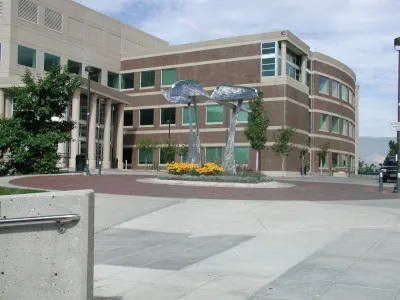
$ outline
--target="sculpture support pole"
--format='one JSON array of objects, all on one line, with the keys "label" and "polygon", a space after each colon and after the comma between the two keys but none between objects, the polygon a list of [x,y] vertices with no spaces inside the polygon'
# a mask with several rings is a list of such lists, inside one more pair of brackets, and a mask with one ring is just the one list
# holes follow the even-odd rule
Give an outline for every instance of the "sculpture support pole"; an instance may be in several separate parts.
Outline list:
[{"label": "sculpture support pole", "polygon": [[238,117],[241,110],[243,100],[239,100],[236,106],[233,107],[231,120],[230,125],[227,142],[224,154],[223,162],[222,166],[224,170],[225,173],[230,174],[236,174],[236,166],[234,150],[235,142],[236,124],[237,126]]},{"label": "sculpture support pole", "polygon": [[189,126],[189,133],[188,152],[187,163],[194,163],[195,161],[195,151],[193,135],[193,126],[192,122],[193,122],[192,118],[191,107],[190,103],[188,103],[188,108]]},{"label": "sculpture support pole", "polygon": [[197,102],[195,97],[191,98],[193,99],[194,106],[196,119],[196,139],[195,158],[195,163],[201,165],[201,145],[200,141],[199,124],[199,119],[197,106]]}]

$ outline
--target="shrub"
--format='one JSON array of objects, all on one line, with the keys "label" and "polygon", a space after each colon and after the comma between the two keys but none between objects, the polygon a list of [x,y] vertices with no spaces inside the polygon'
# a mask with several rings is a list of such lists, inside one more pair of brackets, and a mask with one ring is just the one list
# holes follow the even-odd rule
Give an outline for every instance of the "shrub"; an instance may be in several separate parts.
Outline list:
[{"label": "shrub", "polygon": [[183,162],[181,163],[174,162],[170,164],[167,164],[167,169],[169,174],[178,175],[182,175],[187,174],[196,176],[203,175],[220,175],[223,173],[223,169],[220,165],[213,163],[208,163],[204,164],[201,168],[198,164],[192,164]]},{"label": "shrub", "polygon": [[228,176],[223,175],[221,176],[207,175],[193,176],[186,174],[182,175],[164,174],[158,175],[158,179],[167,180],[176,180],[191,181],[214,182],[219,182],[242,183],[254,183],[267,182],[271,182],[274,180],[271,178],[266,176],[258,178],[254,177]]}]

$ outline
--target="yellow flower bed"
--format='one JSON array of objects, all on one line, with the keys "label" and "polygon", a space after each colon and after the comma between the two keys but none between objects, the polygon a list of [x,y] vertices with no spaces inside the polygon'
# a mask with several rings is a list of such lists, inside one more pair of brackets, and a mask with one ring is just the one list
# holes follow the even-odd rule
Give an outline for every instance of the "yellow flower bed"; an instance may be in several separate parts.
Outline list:
[{"label": "yellow flower bed", "polygon": [[182,163],[172,162],[174,163],[167,164],[167,169],[169,174],[182,175],[182,174],[199,175],[221,175],[223,172],[223,168],[219,165],[215,163],[206,163],[202,166],[198,165],[199,164]]}]

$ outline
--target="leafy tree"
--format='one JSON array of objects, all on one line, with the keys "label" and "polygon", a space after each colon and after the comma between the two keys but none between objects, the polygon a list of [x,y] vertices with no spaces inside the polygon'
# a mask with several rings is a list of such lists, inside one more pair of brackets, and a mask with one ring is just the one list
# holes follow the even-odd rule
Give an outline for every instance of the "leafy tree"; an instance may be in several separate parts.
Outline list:
[{"label": "leafy tree", "polygon": [[389,148],[389,152],[388,155],[391,156],[395,156],[398,152],[398,146],[396,142],[392,140],[391,139],[388,143]]},{"label": "leafy tree", "polygon": [[251,111],[248,115],[248,121],[247,126],[244,131],[245,136],[250,142],[251,148],[257,151],[257,162],[256,169],[259,170],[261,169],[261,151],[265,148],[265,144],[267,141],[267,130],[270,122],[270,118],[268,113],[264,107],[264,103],[263,99],[264,95],[262,91],[258,91],[258,97],[253,100],[249,101],[249,107]]},{"label": "leafy tree", "polygon": [[317,151],[317,155],[319,159],[320,163],[320,171],[322,175],[322,169],[323,161],[328,153],[330,148],[330,144],[328,143],[324,143],[326,144],[323,144],[318,147],[319,149],[319,151]]},{"label": "leafy tree", "polygon": [[12,87],[7,92],[9,97],[13,98],[13,117],[7,120],[3,119],[0,123],[0,144],[2,148],[3,156],[2,167],[10,174],[41,174],[58,172],[57,164],[60,158],[57,152],[58,144],[69,141],[71,137],[71,131],[74,127],[74,123],[63,118],[74,91],[81,86],[81,78],[68,72],[67,68],[56,65],[52,65],[49,71],[42,75],[33,75],[28,69],[22,77],[23,87]]},{"label": "leafy tree", "polygon": [[294,129],[290,127],[284,128],[283,126],[280,130],[279,128],[279,134],[275,136],[275,143],[272,147],[274,154],[282,159],[282,176],[284,176],[284,169],[285,157],[289,156],[292,151],[293,145],[292,147],[291,141],[293,137],[294,137],[296,133],[295,129]]},{"label": "leafy tree", "polygon": [[183,156],[185,156],[188,152],[188,145],[180,145],[182,146],[178,146],[176,150],[176,155],[177,155],[183,158]]},{"label": "leafy tree", "polygon": [[164,144],[164,145],[161,146],[161,150],[163,151],[165,156],[168,163],[172,162],[175,160],[175,156],[177,153],[179,147],[177,143],[175,141],[168,139],[167,139]]},{"label": "leafy tree", "polygon": [[366,165],[364,161],[359,160],[359,169],[362,169],[366,167]]},{"label": "leafy tree", "polygon": [[144,153],[145,155],[145,161],[146,167],[148,164],[148,155],[153,152],[156,147],[157,149],[157,144],[152,138],[148,137],[144,137],[144,138],[138,141],[137,143],[137,147],[139,151]]}]

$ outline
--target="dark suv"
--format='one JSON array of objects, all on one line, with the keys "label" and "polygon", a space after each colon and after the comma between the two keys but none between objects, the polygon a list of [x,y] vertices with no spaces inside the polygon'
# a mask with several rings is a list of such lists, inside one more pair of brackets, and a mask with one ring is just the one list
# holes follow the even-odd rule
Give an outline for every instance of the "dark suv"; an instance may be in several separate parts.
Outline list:
[{"label": "dark suv", "polygon": [[387,182],[388,179],[396,180],[397,172],[397,164],[396,157],[394,156],[387,156],[383,164],[381,164],[381,169],[383,173],[383,181],[386,182]]}]

